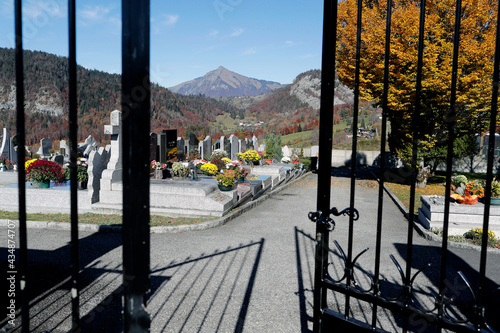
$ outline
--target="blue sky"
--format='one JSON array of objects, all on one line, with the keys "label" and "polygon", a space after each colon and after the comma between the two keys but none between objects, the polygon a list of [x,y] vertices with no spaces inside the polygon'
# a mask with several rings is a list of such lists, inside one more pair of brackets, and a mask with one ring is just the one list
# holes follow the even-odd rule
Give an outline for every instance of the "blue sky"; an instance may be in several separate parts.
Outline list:
[{"label": "blue sky", "polygon": [[[209,71],[221,66],[245,76],[290,84],[298,74],[311,69],[319,69],[321,65],[322,1],[292,0],[288,1],[258,0],[179,0],[175,1],[151,0],[151,80],[168,87],[202,76]],[[112,0],[100,1],[77,1],[77,62],[84,67],[114,73],[121,73],[121,1]],[[23,5],[23,17],[24,49],[39,50],[63,56],[68,55],[67,28],[67,0],[24,0]],[[0,47],[14,47],[13,0],[0,0]]]}]

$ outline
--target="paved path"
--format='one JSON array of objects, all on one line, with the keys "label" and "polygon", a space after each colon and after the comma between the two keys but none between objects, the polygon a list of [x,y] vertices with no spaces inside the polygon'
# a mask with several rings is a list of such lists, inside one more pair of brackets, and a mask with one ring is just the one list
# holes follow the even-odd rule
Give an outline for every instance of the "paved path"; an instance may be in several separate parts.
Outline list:
[{"label": "paved path", "polygon": [[[315,225],[307,219],[307,212],[316,210],[316,175],[311,174],[221,227],[199,231],[192,231],[174,234],[151,234],[151,292],[148,305],[152,320],[151,332],[309,332],[312,328],[312,282],[314,267],[314,239]],[[28,239],[32,296],[31,327],[32,332],[67,332],[70,326],[70,293],[66,277],[69,273],[69,231],[30,229]],[[81,309],[84,332],[121,332],[121,238],[119,234],[81,232],[81,264],[83,268],[81,286]],[[365,273],[373,271],[375,241],[374,236],[377,201],[376,183],[369,180],[359,180],[357,187],[357,205],[361,219],[354,224],[354,255],[369,246],[369,251],[360,258],[356,273],[361,284],[366,283]],[[382,286],[393,291],[399,280],[398,272],[388,256],[392,253],[405,269],[407,223],[398,209],[389,199],[384,202],[384,227],[381,273],[387,282]],[[430,261],[434,265],[418,277],[415,286],[435,290],[439,268],[439,244],[424,239],[414,233],[414,272]],[[455,272],[461,269],[475,283],[477,276],[479,252],[465,249],[451,248],[449,278],[456,290],[462,291]],[[332,205],[341,209],[348,206],[349,178],[332,177]],[[340,216],[330,237],[346,249],[348,219]],[[490,285],[500,285],[500,255],[489,255],[488,276]],[[379,324],[388,331],[396,331],[401,323],[389,313],[380,311]],[[334,277],[343,271],[338,249],[331,252],[331,273]],[[353,316],[360,319],[370,318],[371,314],[365,305],[352,301]],[[343,306],[342,296],[329,296],[330,307],[341,310]],[[6,244],[6,228],[1,228],[0,244]],[[420,323],[419,330],[424,332],[428,328],[426,323]],[[2,250],[2,263],[6,259]]]}]

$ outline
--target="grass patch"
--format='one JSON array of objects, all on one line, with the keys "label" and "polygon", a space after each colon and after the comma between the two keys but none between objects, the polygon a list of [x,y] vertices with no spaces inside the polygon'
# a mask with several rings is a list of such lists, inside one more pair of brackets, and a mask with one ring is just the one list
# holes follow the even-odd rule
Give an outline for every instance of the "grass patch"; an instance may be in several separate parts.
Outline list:
[{"label": "grass patch", "polygon": [[[476,239],[468,237],[464,235],[451,235],[447,237],[449,241],[460,243],[465,243],[474,245],[481,246],[481,242]],[[496,248],[500,249],[500,239],[496,238],[496,239],[491,238],[488,243],[488,247]],[[443,232],[442,228],[439,228],[435,229],[430,230],[435,234],[441,237],[443,236]]]},{"label": "grass patch", "polygon": [[[216,219],[215,217],[201,217],[197,218],[185,217],[172,217],[152,215],[150,218],[150,226],[171,226],[192,224],[196,224]],[[85,213],[83,214],[78,214],[78,222],[84,224],[111,225],[122,225],[122,215],[106,214]],[[39,221],[62,222],[70,223],[70,214],[50,213],[51,214],[36,213],[31,213],[27,215],[27,221]],[[18,220],[18,213],[0,210],[0,219]]]}]

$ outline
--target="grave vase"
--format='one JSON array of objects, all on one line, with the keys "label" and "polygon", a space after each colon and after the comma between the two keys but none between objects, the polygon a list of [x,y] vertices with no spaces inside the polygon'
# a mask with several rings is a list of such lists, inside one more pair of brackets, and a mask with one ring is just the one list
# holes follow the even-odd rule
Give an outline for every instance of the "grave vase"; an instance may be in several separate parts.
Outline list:
[{"label": "grave vase", "polygon": [[154,175],[155,179],[162,179],[163,177],[163,170],[159,169],[155,169],[155,171]]},{"label": "grave vase", "polygon": [[43,180],[41,181],[40,182],[40,188],[50,188],[50,180]]},{"label": "grave vase", "polygon": [[79,190],[83,190],[87,189],[87,181],[79,180],[78,181],[78,186],[77,186]]},{"label": "grave vase", "polygon": [[220,185],[219,183],[218,188],[219,186],[219,190],[224,191],[230,191],[232,190],[232,186],[228,186]]}]

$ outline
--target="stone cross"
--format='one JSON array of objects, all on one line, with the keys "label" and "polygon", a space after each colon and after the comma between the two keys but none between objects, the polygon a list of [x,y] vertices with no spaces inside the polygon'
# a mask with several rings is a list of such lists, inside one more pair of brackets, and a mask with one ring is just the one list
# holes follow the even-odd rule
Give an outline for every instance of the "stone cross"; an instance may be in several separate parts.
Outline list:
[{"label": "stone cross", "polygon": [[101,184],[101,190],[111,190],[112,184],[114,182],[122,181],[122,162],[121,147],[122,125],[122,112],[118,110],[111,111],[110,120],[110,125],[104,125],[104,134],[111,135],[111,144],[109,161],[106,168],[102,173]]}]

